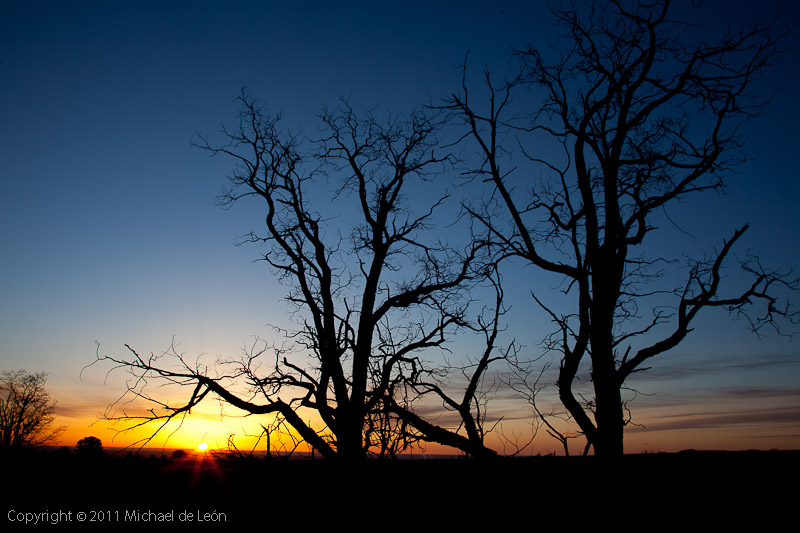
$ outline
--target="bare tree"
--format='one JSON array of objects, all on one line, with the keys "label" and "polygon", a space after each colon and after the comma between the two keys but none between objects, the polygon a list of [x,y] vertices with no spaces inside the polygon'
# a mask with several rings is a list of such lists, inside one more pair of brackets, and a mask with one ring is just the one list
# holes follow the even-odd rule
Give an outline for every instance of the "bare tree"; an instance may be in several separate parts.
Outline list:
[{"label": "bare tree", "polygon": [[44,444],[55,441],[66,428],[65,426],[54,427],[56,402],[52,400],[45,387],[47,374],[43,372],[31,373],[24,370],[0,372],[0,444],[4,447],[15,447]]},{"label": "bare tree", "polygon": [[[657,234],[655,223],[673,205],[708,191],[722,190],[726,172],[746,158],[739,126],[763,112],[765,101],[751,94],[755,85],[777,57],[781,35],[771,24],[756,24],[744,31],[732,31],[713,43],[704,37],[691,45],[689,26],[671,18],[670,0],[630,2],[612,0],[601,5],[552,11],[569,44],[554,60],[533,46],[517,53],[523,67],[519,76],[498,86],[487,73],[488,103],[477,107],[466,85],[444,105],[466,125],[466,136],[476,142],[481,162],[476,174],[492,186],[492,200],[470,211],[489,231],[506,257],[517,257],[561,279],[573,311],[561,312],[563,301],[549,302],[540,293],[533,296],[558,327],[544,345],[559,353],[558,397],[597,455],[623,454],[623,429],[630,420],[622,394],[628,376],[644,368],[647,361],[676,347],[691,332],[698,313],[708,308],[722,308],[737,316],[746,317],[757,333],[785,318],[796,325],[796,315],[777,297],[798,285],[788,274],[764,268],[755,256],[741,261],[742,285],[724,281],[724,268],[748,225],[738,228],[708,257],[691,263],[686,279],[676,288],[664,289],[665,274],[674,263],[651,237]],[[512,112],[515,96],[530,88],[525,97],[544,99],[531,122]],[[594,397],[581,397],[572,389],[581,366],[590,367]],[[545,178],[523,182],[514,157],[520,154]],[[565,445],[569,435],[551,428],[551,433]]]},{"label": "bare tree", "polygon": [[[301,329],[286,332],[284,345],[254,345],[239,362],[207,368],[190,364],[172,348],[167,354],[174,367],[158,356],[143,357],[131,348],[129,358],[97,355],[99,359],[121,366],[134,375],[127,393],[154,405],[142,416],[108,415],[139,423],[168,422],[183,415],[210,395],[253,415],[274,414],[323,457],[359,458],[371,451],[389,456],[416,442],[439,442],[476,456],[495,455],[483,444],[482,415],[469,412],[482,376],[496,355],[494,345],[502,300],[490,319],[471,318],[470,290],[491,287],[492,272],[481,261],[484,245],[468,237],[461,248],[445,243],[441,231],[457,217],[440,185],[452,157],[439,148],[437,117],[420,113],[380,120],[371,112],[357,113],[345,102],[340,109],[320,113],[325,137],[313,143],[283,132],[279,116],[267,113],[243,91],[239,125],[223,131],[227,144],[218,147],[203,137],[196,145],[214,155],[228,156],[237,163],[220,203],[227,208],[254,198],[264,210],[264,232],[248,234],[243,241],[264,246],[263,259],[280,280],[290,287],[287,298]],[[441,426],[416,414],[413,406],[434,392],[445,398],[432,353],[446,349],[448,340],[455,331],[485,333],[486,348],[473,369],[454,427]],[[147,385],[152,380],[184,386],[192,393],[178,405],[165,403],[149,395]]]}]

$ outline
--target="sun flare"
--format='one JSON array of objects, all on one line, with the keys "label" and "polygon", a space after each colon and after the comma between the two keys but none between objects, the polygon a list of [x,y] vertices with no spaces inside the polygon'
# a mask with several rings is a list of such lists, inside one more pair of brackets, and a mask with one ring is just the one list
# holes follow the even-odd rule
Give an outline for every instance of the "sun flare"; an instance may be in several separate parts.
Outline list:
[{"label": "sun flare", "polygon": [[203,442],[202,442],[197,445],[197,449],[201,451],[206,451],[208,447],[207,443]]}]

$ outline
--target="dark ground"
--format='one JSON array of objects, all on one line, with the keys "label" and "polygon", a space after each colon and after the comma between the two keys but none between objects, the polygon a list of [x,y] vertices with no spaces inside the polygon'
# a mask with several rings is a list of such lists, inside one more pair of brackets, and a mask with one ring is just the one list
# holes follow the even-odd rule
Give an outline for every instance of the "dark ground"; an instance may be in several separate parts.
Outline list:
[{"label": "dark ground", "polygon": [[69,531],[77,528],[108,531],[161,529],[228,530],[251,525],[253,531],[272,531],[298,525],[304,530],[326,530],[339,523],[349,530],[429,530],[473,529],[576,530],[591,524],[606,524],[613,527],[662,530],[662,526],[696,527],[752,524],[758,530],[795,523],[800,504],[797,482],[800,451],[742,452],[683,452],[676,454],[631,455],[611,462],[591,457],[535,457],[479,461],[460,459],[369,461],[357,465],[305,460],[225,460],[188,456],[183,459],[81,457],[74,453],[32,451],[1,454],[3,507],[0,530]]}]

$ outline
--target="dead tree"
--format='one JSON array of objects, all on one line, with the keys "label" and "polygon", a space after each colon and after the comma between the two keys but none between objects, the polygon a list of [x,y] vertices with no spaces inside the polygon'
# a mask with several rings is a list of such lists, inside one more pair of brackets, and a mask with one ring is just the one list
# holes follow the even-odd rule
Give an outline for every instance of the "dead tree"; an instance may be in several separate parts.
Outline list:
[{"label": "dead tree", "polygon": [[17,447],[47,444],[57,440],[67,427],[54,425],[56,403],[50,396],[45,387],[47,376],[45,372],[30,373],[24,370],[6,371],[0,372],[0,447]]},{"label": "dead tree", "polygon": [[[131,348],[128,358],[97,354],[99,359],[122,367],[134,375],[127,393],[154,405],[142,416],[108,415],[137,423],[168,422],[183,415],[211,395],[252,415],[274,414],[323,457],[360,458],[378,446],[378,453],[392,455],[411,442],[439,442],[479,457],[495,455],[472,428],[480,426],[480,417],[470,420],[465,435],[456,427],[442,427],[416,414],[413,403],[423,400],[428,391],[399,398],[399,391],[429,386],[439,368],[427,355],[445,348],[453,332],[496,332],[499,311],[486,323],[472,318],[470,290],[479,290],[492,277],[483,260],[484,244],[467,237],[459,248],[445,243],[441,233],[457,216],[440,185],[452,155],[438,147],[440,123],[435,116],[419,113],[380,120],[370,112],[358,114],[345,102],[339,109],[320,113],[324,137],[312,142],[284,132],[279,115],[268,114],[243,91],[238,126],[223,131],[226,143],[220,147],[203,138],[196,145],[214,155],[228,156],[236,163],[228,188],[219,199],[226,208],[254,199],[264,212],[264,229],[247,235],[243,240],[263,247],[263,259],[279,280],[290,287],[287,299],[300,329],[286,332],[283,344],[255,346],[237,363],[204,368],[188,362],[172,348],[168,354],[172,367],[158,356],[142,357]],[[179,404],[167,404],[150,395],[147,384],[152,381],[185,387],[192,393]],[[495,336],[489,334],[464,401],[469,404],[476,395],[475,386],[493,358]],[[460,414],[469,418],[469,409],[459,408]],[[265,358],[270,360],[268,373],[263,371]]]},{"label": "dead tree", "polygon": [[[573,311],[560,312],[561,303],[533,294],[558,328],[545,344],[559,354],[558,397],[597,455],[623,454],[623,429],[630,420],[622,396],[626,379],[653,358],[678,346],[692,330],[699,312],[719,307],[748,318],[756,333],[785,319],[796,324],[796,315],[778,298],[798,285],[784,273],[764,268],[755,256],[741,261],[740,287],[723,281],[723,271],[748,224],[736,229],[709,257],[693,262],[683,283],[666,288],[664,275],[675,263],[658,247],[656,221],[676,203],[724,188],[725,173],[745,158],[739,126],[764,111],[764,100],[752,95],[753,87],[776,59],[782,34],[770,24],[753,24],[749,29],[727,33],[713,43],[705,34],[693,42],[688,26],[672,19],[669,0],[630,2],[612,0],[597,6],[552,11],[568,42],[561,52],[549,55],[534,47],[517,52],[522,66],[519,76],[498,86],[487,73],[488,103],[476,104],[466,85],[445,103],[476,147],[480,161],[475,174],[491,186],[491,200],[469,211],[489,232],[506,257],[519,257],[544,272],[559,277]],[[581,366],[590,368],[593,397],[576,396],[573,386]],[[542,101],[533,113],[518,109],[513,98]],[[522,176],[517,156],[524,158],[542,180]]]}]

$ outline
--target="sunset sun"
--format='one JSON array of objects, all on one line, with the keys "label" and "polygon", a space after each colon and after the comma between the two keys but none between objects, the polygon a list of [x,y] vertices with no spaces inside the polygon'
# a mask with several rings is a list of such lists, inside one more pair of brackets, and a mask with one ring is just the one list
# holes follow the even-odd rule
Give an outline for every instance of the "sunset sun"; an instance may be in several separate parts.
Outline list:
[{"label": "sunset sun", "polygon": [[197,447],[198,450],[203,452],[207,450],[208,447],[207,443],[203,442],[202,442],[198,444]]}]

